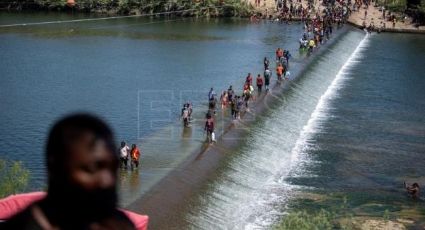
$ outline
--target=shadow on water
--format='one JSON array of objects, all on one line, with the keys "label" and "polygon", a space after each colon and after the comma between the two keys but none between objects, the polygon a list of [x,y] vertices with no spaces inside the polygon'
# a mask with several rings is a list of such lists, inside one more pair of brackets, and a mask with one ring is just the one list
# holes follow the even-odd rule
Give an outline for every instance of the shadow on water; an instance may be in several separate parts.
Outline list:
[{"label": "shadow on water", "polygon": [[[146,32],[128,31],[120,31],[104,29],[96,29],[74,28],[72,27],[64,29],[62,28],[51,28],[47,31],[45,26],[39,30],[36,28],[14,28],[0,29],[0,34],[24,34],[35,38],[54,39],[58,39],[78,37],[115,37],[131,39],[138,40],[153,40],[176,41],[203,41],[224,40],[226,39],[222,37],[201,35],[199,34],[178,34],[166,33],[168,34]],[[143,24],[140,26],[144,26]]]},{"label": "shadow on water", "polygon": [[[114,20],[13,27],[0,29],[0,66],[2,77],[0,81],[0,120],[4,122],[0,127],[0,148],[9,150],[4,157],[13,160],[22,160],[31,171],[32,176],[30,188],[35,190],[43,187],[45,183],[45,173],[43,151],[46,132],[53,121],[66,114],[77,111],[87,111],[102,116],[114,130],[118,141],[124,140],[130,144],[137,144],[142,150],[139,193],[123,193],[123,205],[128,204],[146,191],[191,153],[204,144],[203,127],[203,118],[206,106],[206,96],[210,87],[214,87],[218,93],[232,85],[239,95],[246,72],[262,73],[261,59],[266,55],[272,57],[274,53],[266,53],[279,45],[292,50],[297,49],[292,43],[299,35],[299,26],[293,26],[292,32],[282,34],[279,25],[273,24],[251,25],[248,20],[226,19],[213,20],[193,19],[166,22],[162,19],[131,18]],[[0,12],[1,24],[40,22],[79,19],[71,15],[49,15],[6,14]],[[178,120],[183,102],[188,100],[193,101],[195,113],[199,113],[191,129],[183,130]],[[265,37],[281,35],[281,40],[267,45],[263,41]],[[225,120],[231,115],[219,113]],[[303,58],[294,53],[294,60]]]}]

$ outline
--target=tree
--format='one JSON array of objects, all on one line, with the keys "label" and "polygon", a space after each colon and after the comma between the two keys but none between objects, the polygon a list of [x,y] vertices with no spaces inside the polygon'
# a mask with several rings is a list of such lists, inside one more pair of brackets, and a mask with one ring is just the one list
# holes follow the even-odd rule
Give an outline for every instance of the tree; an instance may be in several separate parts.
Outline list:
[{"label": "tree", "polygon": [[5,197],[9,195],[15,194],[19,192],[23,192],[27,187],[29,179],[29,171],[23,167],[22,163],[18,161],[14,162],[3,160],[0,159],[0,198]]}]

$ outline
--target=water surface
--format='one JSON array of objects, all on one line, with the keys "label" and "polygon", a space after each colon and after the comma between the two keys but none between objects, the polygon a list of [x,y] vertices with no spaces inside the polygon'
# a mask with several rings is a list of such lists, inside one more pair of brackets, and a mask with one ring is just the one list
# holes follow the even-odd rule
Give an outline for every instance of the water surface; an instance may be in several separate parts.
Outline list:
[{"label": "water surface", "polygon": [[[122,197],[125,205],[139,196],[190,154],[202,145],[204,138],[202,128],[202,118],[205,111],[208,90],[213,87],[219,92],[233,85],[237,91],[241,91],[243,80],[248,72],[262,73],[262,60],[265,56],[272,57],[277,46],[293,50],[294,72],[302,58],[298,53],[296,41],[301,31],[299,24],[286,26],[270,23],[252,24],[245,20],[230,19],[218,20],[167,18],[153,19],[141,17],[94,21],[87,21],[8,27],[0,27],[0,67],[1,71],[0,86],[0,147],[2,158],[22,161],[31,171],[31,189],[43,189],[45,182],[45,173],[43,161],[43,148],[48,129],[53,121],[68,113],[79,111],[87,111],[99,115],[111,124],[116,134],[117,139],[141,145],[142,153],[142,170],[138,172],[122,171],[121,186],[125,193]],[[86,15],[46,14],[14,14],[0,13],[1,25],[24,23],[79,19]],[[182,130],[178,120],[181,106],[188,99],[194,103],[196,119],[191,129]]]}]

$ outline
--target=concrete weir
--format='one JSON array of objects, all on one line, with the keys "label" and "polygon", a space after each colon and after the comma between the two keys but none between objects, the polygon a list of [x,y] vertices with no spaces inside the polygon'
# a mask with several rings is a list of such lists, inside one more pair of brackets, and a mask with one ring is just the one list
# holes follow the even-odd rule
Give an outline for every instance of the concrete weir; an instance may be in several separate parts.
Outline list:
[{"label": "concrete weir", "polygon": [[130,210],[140,213],[146,214],[150,216],[149,229],[177,229],[187,224],[184,215],[190,208],[187,201],[196,194],[214,173],[227,154],[232,154],[249,132],[251,124],[257,121],[262,114],[269,110],[278,100],[284,96],[290,84],[297,81],[302,76],[306,68],[317,56],[326,51],[328,47],[335,43],[339,37],[346,33],[351,29],[349,25],[335,31],[332,38],[302,63],[298,71],[295,72],[291,71],[291,80],[282,83],[274,85],[270,93],[266,95],[264,93],[252,103],[250,111],[245,111],[239,121],[230,122],[225,125],[224,131],[215,144],[211,145],[204,145],[199,149],[193,152],[177,167],[169,173],[140,198],[127,207]]}]

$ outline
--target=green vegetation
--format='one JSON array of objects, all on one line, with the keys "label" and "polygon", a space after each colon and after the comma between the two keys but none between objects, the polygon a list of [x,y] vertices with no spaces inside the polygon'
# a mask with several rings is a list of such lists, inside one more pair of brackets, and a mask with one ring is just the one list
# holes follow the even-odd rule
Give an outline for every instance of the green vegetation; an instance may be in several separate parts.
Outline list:
[{"label": "green vegetation", "polygon": [[309,200],[312,202],[307,203],[303,201],[301,206],[294,207],[287,215],[283,216],[281,222],[274,226],[274,230],[327,230],[340,229],[344,230],[355,229],[404,229],[411,227],[419,226],[423,219],[423,211],[419,210],[406,209],[400,210],[390,205],[375,203],[368,203],[360,209],[357,205],[352,206],[355,201],[351,200],[356,198],[350,197],[350,205],[347,198],[337,195],[332,197],[316,196],[314,200]]},{"label": "green vegetation", "polygon": [[276,230],[282,230],[303,229],[307,230],[322,229],[332,229],[333,225],[333,219],[334,214],[329,212],[322,209],[320,212],[314,214],[310,214],[305,211],[302,211],[290,213],[286,216],[285,216],[283,221],[276,228]]},{"label": "green vegetation", "polygon": [[413,23],[414,23],[418,25],[424,25],[425,23],[425,0],[377,0],[376,3],[381,6],[383,5],[388,10],[392,12],[395,12],[402,16],[397,19],[402,20],[403,20],[404,14],[406,14],[413,18]]},{"label": "green vegetation", "polygon": [[407,4],[406,0],[386,0],[386,8],[391,11],[398,12],[404,12],[406,10]]},{"label": "green vegetation", "polygon": [[421,0],[420,4],[417,7],[417,9],[413,9],[411,13],[411,14],[413,17],[415,22],[420,25],[424,25],[425,23],[425,0]]},{"label": "green vegetation", "polygon": [[5,197],[9,195],[24,191],[26,189],[29,179],[29,171],[23,167],[22,162],[13,162],[2,160],[0,160],[0,198]]},{"label": "green vegetation", "polygon": [[11,10],[21,10],[25,9],[30,10],[70,11],[71,10],[80,12],[129,15],[136,14],[150,14],[162,12],[173,12],[173,15],[189,17],[196,16],[221,17],[242,16],[249,16],[253,9],[243,0],[96,0],[75,0],[75,5],[72,9],[67,6],[65,0],[35,0],[29,1],[17,0],[13,1],[7,0],[0,0],[0,8]]},{"label": "green vegetation", "polygon": [[324,209],[320,209],[320,211],[308,212],[304,210],[300,211],[294,211],[284,216],[282,221],[274,228],[277,230],[296,230],[300,229],[307,230],[315,230],[319,229],[321,230],[344,229],[342,230],[354,229],[353,220],[353,214],[349,211],[346,197],[344,198],[341,206],[332,211],[328,211]]}]

